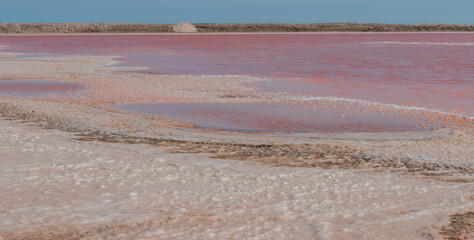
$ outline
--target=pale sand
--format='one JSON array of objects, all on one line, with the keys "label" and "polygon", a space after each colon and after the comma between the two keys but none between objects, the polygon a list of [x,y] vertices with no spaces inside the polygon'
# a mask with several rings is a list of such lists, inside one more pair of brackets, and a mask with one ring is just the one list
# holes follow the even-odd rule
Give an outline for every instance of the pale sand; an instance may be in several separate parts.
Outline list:
[{"label": "pale sand", "polygon": [[[115,72],[131,68],[107,67],[115,62],[109,57],[71,57],[36,59],[12,59],[13,53],[0,53],[0,81],[11,80],[40,79],[80,83],[88,87],[79,96],[68,99],[54,95],[47,101],[0,97],[0,113],[6,120],[0,120],[0,148],[2,152],[0,174],[0,195],[0,235],[7,239],[17,237],[56,238],[101,237],[113,239],[146,238],[177,239],[221,239],[225,238],[284,239],[435,239],[441,226],[448,224],[448,215],[458,212],[473,211],[473,178],[474,135],[472,126],[443,129],[431,132],[347,134],[250,134],[203,131],[169,119],[154,118],[108,110],[105,106],[112,103],[172,102],[252,102],[279,99],[286,96],[270,95],[253,96],[243,84],[265,80],[239,76],[153,76]],[[129,144],[74,140],[75,138],[149,144]],[[79,137],[62,131],[38,129],[37,126],[83,133]],[[11,120],[20,119],[35,125],[27,126]],[[240,96],[236,98],[222,97],[229,95]],[[132,83],[139,87],[129,88]]]}]

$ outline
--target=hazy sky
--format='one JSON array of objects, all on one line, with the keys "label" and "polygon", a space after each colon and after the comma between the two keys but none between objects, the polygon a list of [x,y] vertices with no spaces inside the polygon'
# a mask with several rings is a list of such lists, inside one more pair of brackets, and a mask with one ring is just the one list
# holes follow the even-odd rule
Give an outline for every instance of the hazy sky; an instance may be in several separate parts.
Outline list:
[{"label": "hazy sky", "polygon": [[206,22],[219,23],[245,23],[250,22],[273,23],[349,22],[406,23],[449,23],[474,24],[474,0],[332,0],[191,0],[172,0],[168,1],[158,0],[0,0],[0,22],[125,22],[148,23],[175,23],[185,21],[196,23]]}]

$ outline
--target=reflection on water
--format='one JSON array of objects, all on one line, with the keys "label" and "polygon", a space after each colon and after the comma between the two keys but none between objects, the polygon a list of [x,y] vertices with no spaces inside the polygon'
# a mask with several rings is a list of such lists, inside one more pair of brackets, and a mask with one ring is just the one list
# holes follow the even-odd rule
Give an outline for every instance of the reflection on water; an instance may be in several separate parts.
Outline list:
[{"label": "reflection on water", "polygon": [[305,93],[312,96],[333,96],[404,105],[411,105],[436,109],[448,112],[461,112],[470,116],[474,115],[474,50],[474,33],[370,33],[359,34],[234,34],[176,35],[170,34],[148,35],[72,35],[0,36],[0,43],[9,47],[6,51],[11,51],[35,54],[44,53],[56,55],[67,54],[106,55],[122,56],[125,65],[149,68],[145,72],[153,74],[244,75],[287,80],[296,88],[303,82],[313,84]]},{"label": "reflection on water", "polygon": [[288,101],[268,103],[237,103],[233,104],[215,103],[175,103],[149,104],[115,105],[114,107],[122,110],[135,112],[140,114],[157,115],[185,121],[197,127],[249,132],[371,132],[394,131],[412,131],[436,129],[454,123],[454,119],[448,117],[435,114],[420,113],[419,111],[384,107],[369,105],[356,102],[340,101],[322,101]]},{"label": "reflection on water", "polygon": [[[255,96],[263,92],[296,97],[337,97],[400,105],[421,107],[474,117],[474,33],[410,33],[352,34],[212,34],[176,35],[170,34],[148,35],[76,35],[0,36],[0,43],[9,48],[0,50],[24,53],[19,57],[37,57],[45,55],[104,55],[123,56],[119,59],[124,66],[147,67],[146,74],[193,75],[241,75],[266,78],[272,80],[253,84]],[[204,104],[187,104],[127,105],[119,108],[150,114],[165,115],[170,117],[189,121],[198,126],[249,131],[287,131],[294,132],[317,131],[390,131],[423,130],[441,127],[451,120],[430,116],[426,120],[426,112],[396,112],[384,108],[366,112],[361,105],[350,105],[347,110],[341,111],[342,104],[311,101],[312,107],[305,107],[307,103],[293,101],[292,103]],[[26,96],[51,92],[68,92],[81,87],[76,85],[32,83],[23,82],[17,86],[4,83],[0,87],[2,94]],[[12,89],[32,89],[17,91]]]},{"label": "reflection on water", "polygon": [[0,95],[4,96],[21,97],[26,97],[41,98],[49,95],[62,96],[66,96],[71,93],[82,89],[81,85],[76,83],[60,82],[55,81],[33,80],[27,81],[0,81]]}]

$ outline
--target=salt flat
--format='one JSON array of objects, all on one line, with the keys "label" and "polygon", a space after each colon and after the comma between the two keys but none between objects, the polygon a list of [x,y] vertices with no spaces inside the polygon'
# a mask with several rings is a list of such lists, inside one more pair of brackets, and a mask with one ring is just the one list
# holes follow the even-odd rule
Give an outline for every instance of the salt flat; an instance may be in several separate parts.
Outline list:
[{"label": "salt flat", "polygon": [[18,237],[48,237],[59,238],[98,237],[109,239],[207,239],[240,238],[257,239],[362,239],[435,239],[440,226],[447,221],[446,216],[457,211],[464,211],[473,207],[472,192],[474,185],[453,183],[408,177],[395,174],[357,172],[352,170],[276,167],[229,160],[213,159],[191,154],[171,154],[156,146],[145,145],[76,141],[71,133],[41,129],[13,121],[0,120],[0,148],[2,152],[0,172],[0,235],[7,239]]},{"label": "salt flat", "polygon": [[[138,114],[110,107],[115,104],[172,103],[208,103],[231,104],[291,100],[288,95],[269,92],[256,94],[250,86],[266,79],[243,76],[173,75],[158,75],[129,72],[140,68],[119,66],[113,56],[79,56],[19,57],[18,53],[2,52],[0,56],[0,81],[11,90],[26,89],[33,82],[39,91],[65,88],[69,91],[30,97],[10,95],[0,95],[0,220],[0,236],[6,239],[435,239],[453,229],[449,236],[472,236],[471,220],[474,207],[474,139],[473,118],[459,114],[397,106],[396,111],[417,116],[424,121],[439,121],[452,123],[436,130],[391,132],[307,133],[272,132],[248,133],[198,128],[188,123],[164,117]],[[330,108],[343,102],[351,102],[346,99],[320,98],[311,100],[321,102]],[[396,109],[386,104],[373,104],[375,113]],[[449,219],[457,213],[466,221]]]}]

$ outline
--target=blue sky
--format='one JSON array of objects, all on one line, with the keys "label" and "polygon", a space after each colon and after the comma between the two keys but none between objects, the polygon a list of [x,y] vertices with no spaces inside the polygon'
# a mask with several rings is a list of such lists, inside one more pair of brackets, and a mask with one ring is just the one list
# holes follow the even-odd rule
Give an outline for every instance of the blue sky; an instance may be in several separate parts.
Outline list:
[{"label": "blue sky", "polygon": [[0,22],[124,22],[147,23],[175,23],[185,21],[196,23],[206,22],[219,23],[246,23],[250,22],[269,23],[355,22],[386,23],[447,23],[474,24],[474,0],[347,0],[199,0],[174,0],[168,1],[154,0],[1,0],[0,11]]}]

